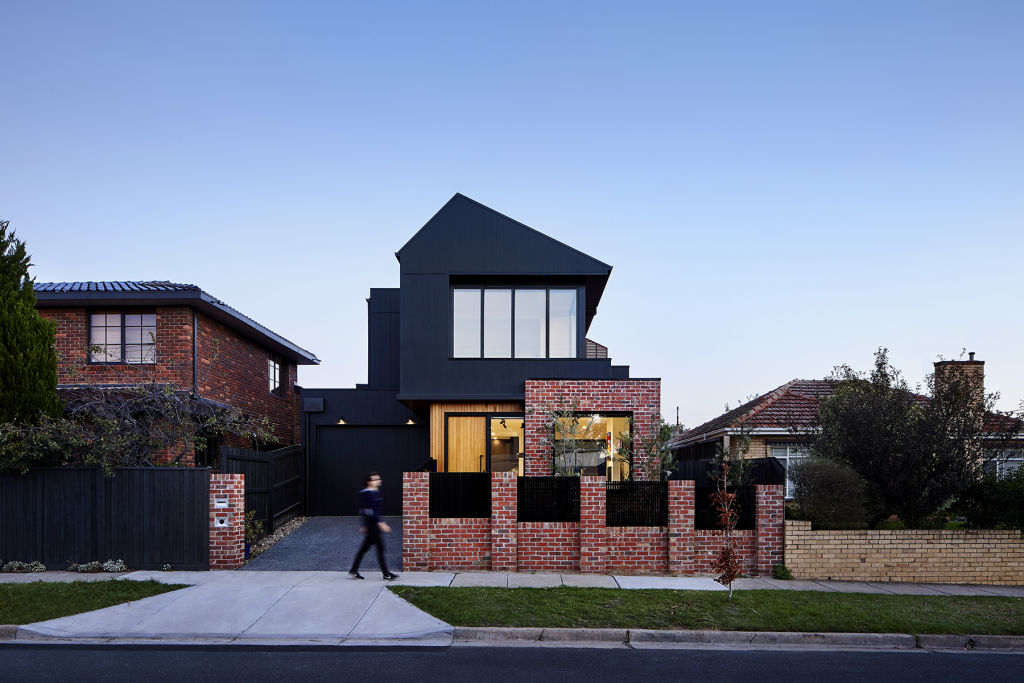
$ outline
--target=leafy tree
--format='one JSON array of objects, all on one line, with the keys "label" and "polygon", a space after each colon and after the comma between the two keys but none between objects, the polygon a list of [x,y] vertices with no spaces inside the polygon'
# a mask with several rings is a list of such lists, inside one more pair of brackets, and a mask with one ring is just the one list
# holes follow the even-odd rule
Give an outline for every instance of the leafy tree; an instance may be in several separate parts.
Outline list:
[{"label": "leafy tree", "polygon": [[791,465],[788,474],[795,485],[795,504],[799,512],[800,518],[812,521],[818,529],[856,529],[869,527],[870,522],[878,518],[877,505],[870,505],[865,491],[866,483],[861,476],[844,464],[820,457],[810,457]]},{"label": "leafy tree", "polygon": [[24,242],[16,238],[14,231],[8,233],[9,221],[0,221],[0,423],[13,423],[24,424],[36,422],[43,416],[56,416],[60,414],[61,406],[56,394],[57,374],[54,340],[55,328],[53,322],[40,317],[36,310],[36,297],[28,270],[31,265]]},{"label": "leafy tree", "polygon": [[886,348],[877,350],[874,368],[867,376],[844,365],[835,369],[832,378],[835,382],[834,393],[820,401],[817,427],[810,435],[809,448],[813,454],[847,465],[868,483],[868,496],[881,502],[883,516],[896,514],[908,528],[930,524],[959,495],[982,475],[988,451],[1020,432],[1020,420],[993,410],[998,394],[984,394],[979,379],[962,372],[948,372],[939,383],[929,377],[930,397],[914,393],[889,361]]},{"label": "leafy tree", "polygon": [[594,417],[580,414],[578,401],[569,401],[560,396],[558,402],[531,409],[531,413],[537,413],[543,418],[544,426],[543,436],[539,440],[542,445],[550,449],[554,459],[554,471],[556,475],[580,475],[583,468],[583,454],[589,442],[589,435]]}]

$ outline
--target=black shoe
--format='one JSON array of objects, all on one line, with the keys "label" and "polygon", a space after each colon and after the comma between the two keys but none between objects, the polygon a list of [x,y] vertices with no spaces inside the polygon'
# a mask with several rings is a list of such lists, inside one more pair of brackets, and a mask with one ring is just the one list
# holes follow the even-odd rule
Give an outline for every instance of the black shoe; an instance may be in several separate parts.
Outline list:
[{"label": "black shoe", "polygon": [[357,573],[359,572],[354,570],[349,572],[349,576],[353,579],[356,579],[361,580],[365,578],[361,574]]},{"label": "black shoe", "polygon": [[390,572],[388,573],[384,573],[383,576],[384,580],[391,581],[395,580],[396,579],[400,576]]}]

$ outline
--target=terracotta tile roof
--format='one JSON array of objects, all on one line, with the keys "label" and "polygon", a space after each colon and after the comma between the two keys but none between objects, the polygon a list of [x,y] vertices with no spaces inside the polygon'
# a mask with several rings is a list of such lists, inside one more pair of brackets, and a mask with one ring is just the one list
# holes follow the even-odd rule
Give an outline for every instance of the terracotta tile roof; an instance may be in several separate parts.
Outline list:
[{"label": "terracotta tile roof", "polygon": [[[835,384],[834,380],[805,380],[795,379],[783,385],[713,419],[689,430],[672,439],[668,444],[671,449],[698,440],[705,435],[711,435],[742,424],[752,429],[786,429],[792,427],[810,427],[814,425],[817,414],[819,400],[833,393]],[[994,413],[986,413],[985,428],[993,432],[1004,432],[1020,424],[1019,420]],[[917,399],[922,402],[928,401],[928,397],[917,395]]]}]

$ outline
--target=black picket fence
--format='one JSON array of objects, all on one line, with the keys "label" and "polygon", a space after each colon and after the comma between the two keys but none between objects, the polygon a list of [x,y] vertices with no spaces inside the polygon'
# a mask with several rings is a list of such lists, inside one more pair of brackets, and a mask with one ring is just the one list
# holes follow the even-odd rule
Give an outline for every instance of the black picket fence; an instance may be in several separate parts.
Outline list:
[{"label": "black picket fence", "polygon": [[[716,490],[714,486],[695,486],[695,517],[694,521],[695,529],[702,530],[718,530],[723,528],[720,522],[720,515],[712,500],[712,495]],[[756,490],[754,486],[741,486],[730,490],[736,493],[735,503],[739,513],[739,518],[735,530],[752,530],[756,528]]]},{"label": "black picket fence", "polygon": [[181,570],[205,570],[209,568],[209,470],[204,468],[115,468],[113,477],[106,477],[101,468],[32,468],[26,474],[0,473],[0,558],[6,561],[41,561],[50,569],[65,569],[70,564],[121,558],[131,569],[159,569],[166,565]]},{"label": "black picket fence", "polygon": [[622,482],[607,482],[606,487],[606,525],[610,527],[631,526],[668,526],[668,482],[646,481],[624,481]]},{"label": "black picket fence", "polygon": [[517,522],[578,522],[580,518],[580,478],[575,476],[541,476],[539,477],[519,477],[517,481]]},{"label": "black picket fence", "polygon": [[[743,485],[780,485],[785,483],[785,469],[777,459],[771,457],[750,459],[746,460],[746,468],[743,481]],[[680,460],[674,464],[670,480],[693,480],[697,486],[714,486],[714,482],[710,475],[710,471],[714,468],[714,459],[707,458],[698,460]]]},{"label": "black picket fence", "polygon": [[263,523],[265,533],[271,533],[280,526],[304,513],[304,488],[305,462],[302,446],[295,445],[276,450],[263,452],[250,449],[223,446],[220,450],[222,473],[245,474],[245,497],[246,511],[256,511],[255,519]]},{"label": "black picket fence", "polygon": [[429,476],[429,517],[434,518],[489,518],[491,514],[491,477],[489,473],[471,473],[431,472]]}]

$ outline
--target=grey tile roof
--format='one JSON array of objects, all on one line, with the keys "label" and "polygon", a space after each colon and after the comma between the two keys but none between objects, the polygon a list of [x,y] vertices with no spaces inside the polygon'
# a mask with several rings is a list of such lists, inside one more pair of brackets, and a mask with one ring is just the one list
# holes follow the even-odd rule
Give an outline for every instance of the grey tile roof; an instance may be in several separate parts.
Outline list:
[{"label": "grey tile roof", "polygon": [[36,283],[34,287],[36,292],[172,292],[201,291],[198,286],[191,284],[174,283],[167,281],[102,281],[100,282],[62,282]]},{"label": "grey tile roof", "polygon": [[165,303],[193,306],[214,318],[260,341],[272,349],[301,364],[319,364],[319,359],[315,355],[281,336],[193,284],[164,281],[84,281],[80,282],[61,282],[33,283],[39,305],[45,306],[78,304],[85,305],[128,303],[137,305],[143,303],[151,305]]}]

